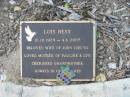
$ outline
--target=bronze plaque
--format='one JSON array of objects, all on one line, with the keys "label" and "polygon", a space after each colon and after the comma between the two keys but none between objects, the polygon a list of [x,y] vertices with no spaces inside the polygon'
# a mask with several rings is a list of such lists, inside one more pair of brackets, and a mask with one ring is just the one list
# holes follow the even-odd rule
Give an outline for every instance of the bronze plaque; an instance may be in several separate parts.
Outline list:
[{"label": "bronze plaque", "polygon": [[20,27],[21,45],[21,73],[22,77],[23,77],[46,80],[54,81],[56,80],[56,76],[59,70],[59,66],[62,65],[66,65],[71,67],[77,75],[76,76],[73,80],[74,81],[83,81],[94,80],[95,75],[95,71],[96,43],[96,35],[95,28],[96,30],[95,22],[91,21],[24,21],[20,23]]}]

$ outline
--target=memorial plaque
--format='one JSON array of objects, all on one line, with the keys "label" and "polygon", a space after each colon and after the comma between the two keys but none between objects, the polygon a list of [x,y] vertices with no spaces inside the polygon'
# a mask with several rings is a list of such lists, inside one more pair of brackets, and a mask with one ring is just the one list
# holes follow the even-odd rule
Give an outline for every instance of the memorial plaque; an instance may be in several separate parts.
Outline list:
[{"label": "memorial plaque", "polygon": [[43,21],[23,21],[20,26],[21,34],[20,32],[21,40],[21,71],[22,77],[29,78],[40,79],[54,81],[56,80],[56,76],[57,74],[60,70],[60,66],[63,65],[69,66],[73,69],[76,74],[76,77],[72,80],[75,81],[83,81],[94,80],[95,74],[95,66],[96,46],[96,42],[95,23],[92,21]]}]

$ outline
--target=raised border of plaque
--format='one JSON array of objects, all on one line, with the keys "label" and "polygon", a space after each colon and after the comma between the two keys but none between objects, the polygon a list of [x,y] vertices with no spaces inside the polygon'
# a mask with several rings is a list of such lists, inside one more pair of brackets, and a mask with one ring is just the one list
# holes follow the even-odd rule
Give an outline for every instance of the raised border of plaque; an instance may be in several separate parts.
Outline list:
[{"label": "raised border of plaque", "polygon": [[[96,68],[96,28],[97,30],[96,22],[92,20],[88,20],[90,21],[20,21],[20,59],[21,73],[21,79],[25,78],[27,77],[23,77],[22,74],[22,24],[25,23],[92,23],[93,25],[93,65],[92,63],[93,67],[93,72],[92,70],[93,74],[93,78],[91,79],[73,79],[70,81],[94,81],[95,80]],[[57,81],[57,79],[40,79],[30,78],[35,80],[38,81]]]}]

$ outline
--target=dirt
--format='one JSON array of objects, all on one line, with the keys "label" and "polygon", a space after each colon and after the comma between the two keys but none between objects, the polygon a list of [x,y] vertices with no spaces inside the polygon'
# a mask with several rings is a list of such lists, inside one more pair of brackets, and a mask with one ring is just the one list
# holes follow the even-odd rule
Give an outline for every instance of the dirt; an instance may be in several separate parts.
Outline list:
[{"label": "dirt", "polygon": [[[62,2],[65,0],[59,0],[59,2],[54,2],[53,1],[54,5],[51,4],[46,0],[48,3],[44,2],[40,3],[37,2],[41,2],[41,0],[37,0],[37,1],[30,4],[29,5],[28,0],[20,0],[16,1],[15,0],[16,4],[10,4],[8,0],[0,0],[0,21],[1,19],[0,26],[0,68],[2,68],[5,72],[7,76],[7,80],[15,83],[28,85],[31,84],[44,84],[44,82],[37,82],[31,79],[25,79],[21,80],[20,73],[20,53],[19,48],[20,50],[19,41],[19,22],[22,21],[28,20],[37,21],[51,21],[55,20],[57,21],[70,20],[70,15],[71,14],[75,13],[82,17],[79,17],[75,16],[71,19],[76,20],[89,20],[91,19],[96,21],[97,23],[97,49],[96,76],[98,76],[98,79],[103,77],[99,75],[105,75],[106,79],[105,81],[108,80],[112,80],[126,78],[130,76],[130,13],[129,15],[130,10],[129,1],[119,0],[85,0],[75,2],[67,3],[70,5],[66,8],[61,8],[57,7],[60,6],[64,7],[67,2]],[[110,63],[115,63],[116,65],[116,69],[112,69],[107,65]],[[20,9],[15,11],[13,10],[16,6],[20,7]],[[89,83],[87,82],[78,82],[81,83]],[[52,84],[57,84],[57,82],[56,82]],[[73,82],[74,85],[77,82]]]}]

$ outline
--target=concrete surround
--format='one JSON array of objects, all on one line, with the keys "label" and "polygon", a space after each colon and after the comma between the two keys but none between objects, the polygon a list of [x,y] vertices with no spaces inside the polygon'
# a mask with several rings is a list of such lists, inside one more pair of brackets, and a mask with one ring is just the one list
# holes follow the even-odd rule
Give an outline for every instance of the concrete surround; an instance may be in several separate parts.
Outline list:
[{"label": "concrete surround", "polygon": [[0,83],[0,97],[130,97],[130,78],[126,79],[118,80],[113,81],[103,82],[87,84],[76,85],[62,86],[46,86],[36,87],[32,87],[17,85],[14,84],[9,82]]}]

